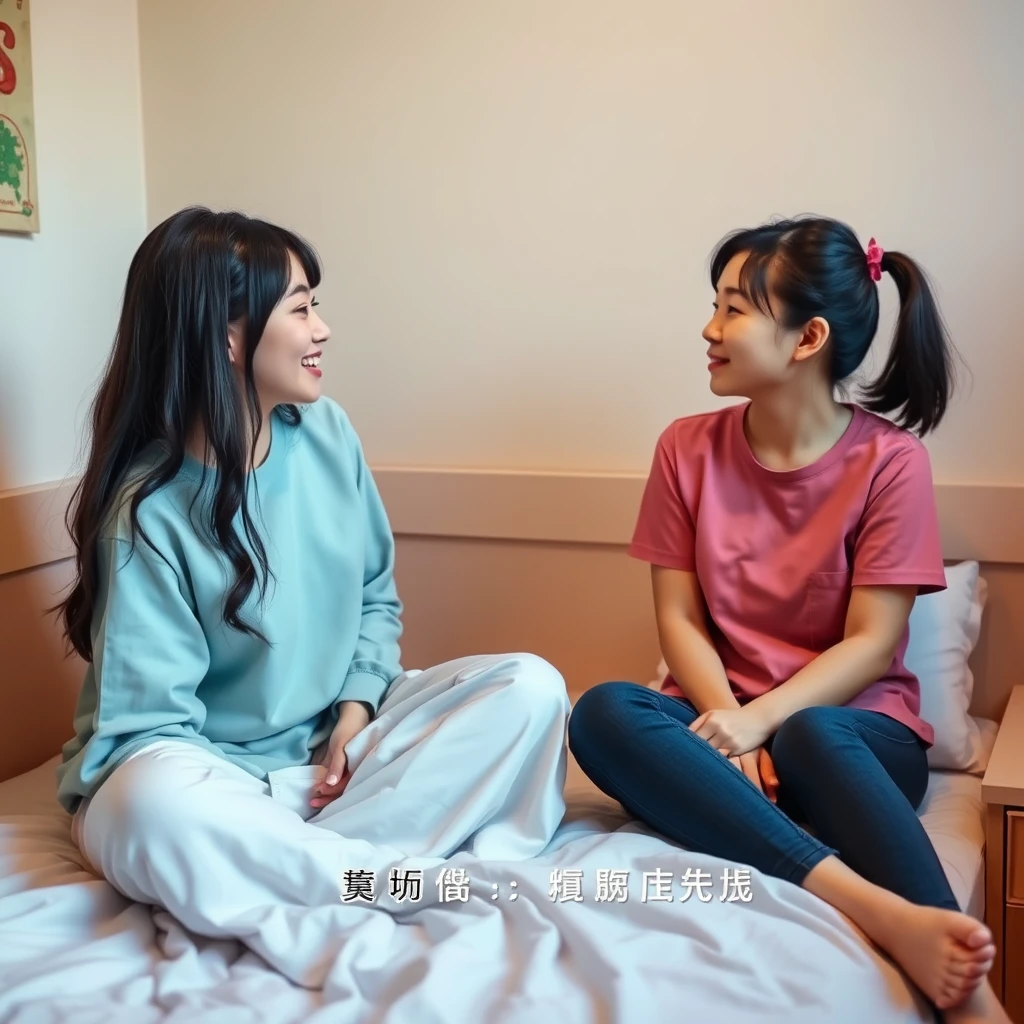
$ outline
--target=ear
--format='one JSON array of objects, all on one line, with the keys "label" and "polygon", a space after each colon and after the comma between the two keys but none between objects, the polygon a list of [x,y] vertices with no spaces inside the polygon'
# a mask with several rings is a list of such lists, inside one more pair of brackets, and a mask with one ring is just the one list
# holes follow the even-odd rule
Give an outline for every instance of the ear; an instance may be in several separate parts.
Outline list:
[{"label": "ear", "polygon": [[238,322],[228,323],[227,340],[229,361],[234,367],[244,367],[244,331],[242,323]]},{"label": "ear", "polygon": [[801,337],[793,353],[793,359],[799,361],[805,360],[818,353],[824,347],[830,336],[830,327],[827,321],[821,317],[813,317],[805,326]]}]

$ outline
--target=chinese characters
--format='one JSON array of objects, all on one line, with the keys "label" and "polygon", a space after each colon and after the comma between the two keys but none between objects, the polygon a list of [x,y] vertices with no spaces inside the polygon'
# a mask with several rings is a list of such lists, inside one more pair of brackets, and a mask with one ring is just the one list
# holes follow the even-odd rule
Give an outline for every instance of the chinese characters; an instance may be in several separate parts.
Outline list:
[{"label": "chinese characters", "polygon": [[[676,875],[661,868],[639,872],[639,886],[632,889],[631,876],[636,873],[626,869],[596,869],[592,880],[587,879],[582,869],[558,868],[550,872],[547,896],[550,901],[561,903],[584,903],[589,895],[595,903],[625,903],[634,892],[642,903],[667,902],[709,902],[750,903],[753,897],[750,868],[725,867],[717,879],[709,870],[691,867]],[[423,901],[424,879],[422,870],[391,868],[387,878],[387,894],[397,903],[417,903]],[[376,874],[372,871],[350,869],[341,874],[340,900],[344,903],[374,903],[376,899]],[[470,900],[471,881],[465,868],[445,868],[439,871],[433,883],[441,903],[466,903]],[[511,902],[519,898],[519,883],[513,880],[508,885],[507,899]],[[499,884],[491,883],[490,900],[495,901],[500,898]]]}]

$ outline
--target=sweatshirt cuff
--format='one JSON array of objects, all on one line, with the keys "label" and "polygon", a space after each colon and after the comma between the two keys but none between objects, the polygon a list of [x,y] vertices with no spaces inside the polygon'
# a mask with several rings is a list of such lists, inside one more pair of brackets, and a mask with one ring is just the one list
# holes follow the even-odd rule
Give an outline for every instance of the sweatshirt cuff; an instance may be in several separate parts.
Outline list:
[{"label": "sweatshirt cuff", "polygon": [[347,701],[360,701],[370,705],[375,714],[390,684],[386,678],[373,672],[362,670],[350,672],[344,683],[336,703]]}]

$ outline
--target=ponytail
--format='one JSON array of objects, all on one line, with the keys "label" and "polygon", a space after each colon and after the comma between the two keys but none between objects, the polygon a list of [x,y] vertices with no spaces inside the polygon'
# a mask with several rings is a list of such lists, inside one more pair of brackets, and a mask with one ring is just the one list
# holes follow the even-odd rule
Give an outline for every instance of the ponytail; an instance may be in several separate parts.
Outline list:
[{"label": "ponytail", "polygon": [[899,294],[900,308],[892,346],[886,363],[879,377],[864,388],[863,407],[878,413],[898,412],[896,423],[921,435],[935,429],[943,417],[953,392],[954,380],[952,349],[935,300],[923,271],[910,257],[898,252],[887,251],[882,257],[881,268],[892,276]]}]

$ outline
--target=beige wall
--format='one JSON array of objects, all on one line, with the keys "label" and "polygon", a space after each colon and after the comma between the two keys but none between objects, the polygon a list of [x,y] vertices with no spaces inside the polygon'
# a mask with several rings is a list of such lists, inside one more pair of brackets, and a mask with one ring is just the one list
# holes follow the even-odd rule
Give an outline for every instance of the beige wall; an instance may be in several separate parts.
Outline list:
[{"label": "beige wall", "polygon": [[130,257],[145,231],[144,177],[135,0],[91,0],[87,4],[58,0],[35,0],[31,3],[34,94],[39,180],[41,231],[37,236],[0,235],[0,490],[62,478],[73,466],[91,392],[112,342],[119,300]]},{"label": "beige wall", "polygon": [[[711,408],[699,334],[711,302],[705,273],[708,252],[725,230],[772,216],[810,210],[846,218],[864,235],[919,256],[937,283],[946,318],[972,371],[971,388],[929,446],[941,482],[1023,483],[1024,461],[1015,451],[1024,354],[1015,300],[1024,271],[1020,169],[1024,164],[1023,4],[1016,0],[846,0],[761,3],[750,0],[524,0],[488,4],[472,0],[306,0],[295,6],[276,0],[139,0],[150,222],[191,201],[237,206],[282,220],[312,237],[328,263],[323,310],[336,334],[325,372],[327,391],[347,405],[376,464],[524,467],[534,469],[646,470],[657,432],[675,415]],[[896,291],[887,277],[882,286],[889,324]]]}]

